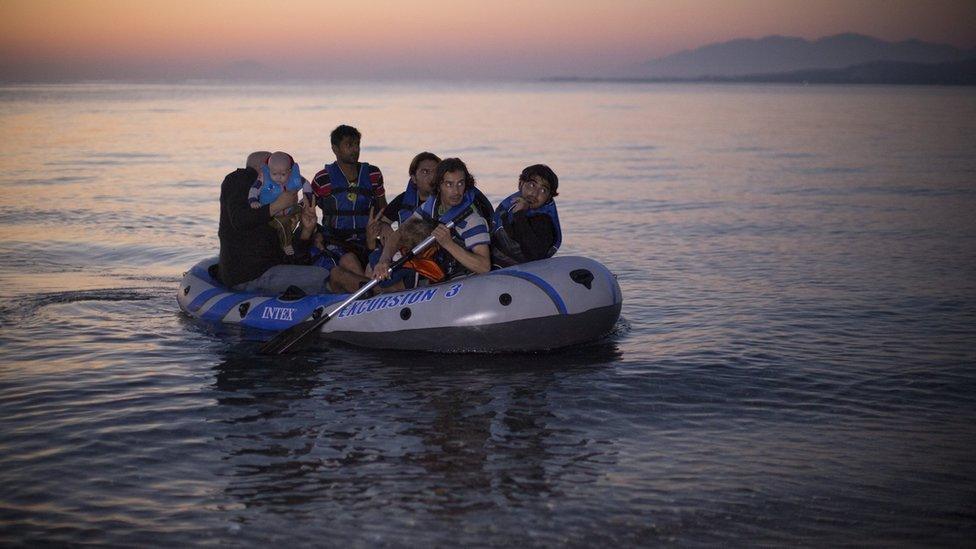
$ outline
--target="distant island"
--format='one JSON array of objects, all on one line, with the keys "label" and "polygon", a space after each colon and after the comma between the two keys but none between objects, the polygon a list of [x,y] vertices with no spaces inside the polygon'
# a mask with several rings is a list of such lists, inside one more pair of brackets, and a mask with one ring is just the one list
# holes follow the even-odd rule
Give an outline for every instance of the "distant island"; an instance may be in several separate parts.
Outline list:
[{"label": "distant island", "polygon": [[875,61],[837,69],[810,69],[776,73],[747,74],[735,76],[705,75],[693,78],[665,77],[636,78],[632,77],[606,78],[571,77],[557,77],[542,79],[551,82],[611,82],[634,83],[780,83],[803,84],[858,84],[971,86],[976,85],[976,57],[959,62],[937,63],[912,63],[892,61]]},{"label": "distant island", "polygon": [[857,84],[942,85],[976,85],[976,49],[967,50],[948,45],[912,40],[890,42],[859,34],[845,33],[811,41],[796,37],[770,36],[758,39],[739,39],[708,45],[659,58],[625,69],[614,76],[589,77],[585,76],[555,77],[544,80],[551,81],[666,82]]}]

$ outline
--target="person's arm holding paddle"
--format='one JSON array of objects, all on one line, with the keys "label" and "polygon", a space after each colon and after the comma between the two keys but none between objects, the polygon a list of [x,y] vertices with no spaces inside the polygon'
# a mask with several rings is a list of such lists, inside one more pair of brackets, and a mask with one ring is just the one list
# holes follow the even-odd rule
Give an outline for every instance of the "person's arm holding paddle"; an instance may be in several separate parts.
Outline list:
[{"label": "person's arm holding paddle", "polygon": [[390,274],[389,269],[393,255],[398,251],[400,243],[400,231],[392,231],[386,239],[383,245],[382,253],[373,270],[372,278],[376,280],[384,280],[388,279]]},{"label": "person's arm holding paddle", "polygon": [[465,267],[474,273],[480,274],[488,272],[491,266],[490,261],[490,250],[488,244],[480,244],[476,245],[470,250],[463,247],[454,240],[449,229],[444,224],[439,224],[431,233],[435,238],[437,242],[445,251],[449,253]]}]

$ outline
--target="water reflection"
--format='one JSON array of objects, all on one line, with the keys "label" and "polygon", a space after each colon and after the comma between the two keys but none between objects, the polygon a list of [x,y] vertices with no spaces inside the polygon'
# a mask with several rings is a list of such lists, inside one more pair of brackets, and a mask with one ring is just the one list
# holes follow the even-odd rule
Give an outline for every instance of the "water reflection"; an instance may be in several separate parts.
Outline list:
[{"label": "water reflection", "polygon": [[[0,178],[0,444],[1,540],[15,544],[186,545],[209,539],[241,546],[284,540],[368,545],[647,545],[650,539],[689,545],[787,544],[800,532],[814,545],[845,545],[852,539],[927,539],[934,545],[964,545],[972,526],[974,375],[976,191],[976,103],[971,90],[941,88],[627,85],[391,86],[331,84],[323,86],[92,85],[0,87],[0,132],[8,167]],[[530,162],[545,161],[561,175],[559,207],[565,234],[561,253],[593,256],[618,275],[625,298],[621,333],[600,345],[556,354],[521,356],[448,356],[375,352],[330,345],[282,359],[253,358],[255,344],[185,320],[172,300],[182,270],[217,252],[217,198],[220,180],[255,146],[255,133],[239,129],[272,111],[282,115],[257,133],[312,167],[332,157],[323,128],[350,121],[365,132],[364,158],[384,170],[389,197],[403,188],[407,163],[419,149],[460,152],[494,202],[512,192],[517,172]],[[416,131],[434,116],[454,121],[420,144]]]},{"label": "water reflection", "polygon": [[251,344],[223,350],[221,363],[214,368],[218,419],[223,425],[217,440],[228,463],[226,493],[247,509],[262,508],[306,517],[326,512],[341,518],[366,513],[397,511],[406,516],[420,511],[437,515],[456,515],[489,508],[517,508],[531,501],[559,496],[568,484],[588,483],[597,478],[596,461],[601,468],[614,459],[613,441],[592,441],[561,416],[558,404],[564,387],[608,367],[621,357],[614,343],[605,342],[549,356],[544,364],[534,355],[442,355],[380,352],[342,347],[270,360],[253,357]]}]

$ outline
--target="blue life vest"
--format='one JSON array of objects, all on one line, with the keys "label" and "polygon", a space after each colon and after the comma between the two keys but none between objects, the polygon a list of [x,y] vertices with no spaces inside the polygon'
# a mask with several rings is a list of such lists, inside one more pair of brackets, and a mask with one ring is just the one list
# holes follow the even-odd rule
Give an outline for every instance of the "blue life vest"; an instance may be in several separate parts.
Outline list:
[{"label": "blue life vest", "polygon": [[[475,187],[467,190],[461,204],[469,204],[474,206],[476,212],[484,218],[490,232],[494,226],[493,213],[491,203],[479,189]],[[445,223],[450,220],[451,216],[444,218],[441,222]],[[403,217],[401,213],[401,223],[410,217],[409,216]],[[456,208],[458,214],[462,209],[459,204]],[[426,214],[428,219],[432,219],[432,215]],[[419,207],[416,211],[424,214]],[[405,192],[405,197],[404,204],[406,204],[407,196]],[[462,222],[461,229],[467,224]],[[407,193],[410,192],[409,183]],[[434,196],[432,194],[428,201]],[[419,202],[419,195],[417,199]]]},{"label": "blue life vest", "polygon": [[[266,205],[271,203],[280,196],[282,190],[280,186],[271,179],[269,168],[266,164],[262,166],[263,184],[259,196],[259,201],[261,205]],[[284,186],[290,191],[295,191],[303,188],[303,182],[298,163],[293,163],[289,177]]]},{"label": "blue life vest", "polygon": [[330,270],[338,264],[338,257],[331,250],[327,248],[323,250],[313,245],[310,247],[309,256],[310,264],[316,266],[322,267]]},{"label": "blue life vest", "polygon": [[[458,215],[465,209],[473,206],[475,198],[475,189],[471,188],[465,192],[460,203],[438,217],[436,213],[440,203],[439,198],[433,195],[428,198],[417,210],[425,219],[432,220],[445,224]],[[458,222],[455,227],[459,229],[464,229],[469,221],[465,219]]]},{"label": "blue life vest", "polygon": [[336,162],[325,166],[329,176],[331,195],[335,201],[335,210],[322,208],[326,215],[331,216],[331,222],[328,229],[336,237],[361,241],[365,241],[365,233],[369,218],[369,211],[374,199],[374,190],[369,174],[371,165],[361,162],[358,178],[355,184],[351,185]]},{"label": "blue life vest", "polygon": [[[475,204],[477,189],[471,187],[465,193],[460,203],[439,216],[436,215],[440,202],[437,196],[431,195],[416,211],[426,220],[445,224],[468,208],[474,208],[475,212],[480,214]],[[449,253],[440,247],[432,257],[440,266],[448,279],[468,271],[466,268]],[[463,248],[465,244],[459,235],[469,225],[469,217],[455,224],[451,231],[452,237]]]},{"label": "blue life vest", "polygon": [[416,184],[412,178],[410,178],[403,196],[398,213],[398,223],[403,224],[420,205],[419,192]]},{"label": "blue life vest", "polygon": [[[497,255],[507,255],[518,260],[521,256],[521,247],[505,232],[505,224],[512,222],[514,215],[511,210],[517,199],[521,197],[521,192],[516,192],[505,199],[500,203],[494,214],[494,222],[492,232],[492,243]],[[555,234],[553,244],[548,251],[545,257],[551,257],[556,253],[561,245],[561,229],[558,214],[554,200],[551,199],[539,208],[524,210],[526,217],[532,217],[540,215],[548,216],[552,222]]]}]

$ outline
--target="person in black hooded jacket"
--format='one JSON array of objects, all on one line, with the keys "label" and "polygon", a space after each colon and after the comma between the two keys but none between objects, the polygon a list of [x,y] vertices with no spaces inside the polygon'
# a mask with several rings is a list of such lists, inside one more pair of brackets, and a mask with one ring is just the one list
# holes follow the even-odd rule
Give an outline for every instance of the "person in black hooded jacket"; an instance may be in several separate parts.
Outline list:
[{"label": "person in black hooded jacket", "polygon": [[[225,286],[235,288],[259,277],[272,267],[279,265],[300,264],[307,260],[308,241],[296,240],[296,256],[289,256],[284,253],[275,230],[268,224],[275,214],[297,203],[297,193],[283,193],[272,203],[253,210],[248,204],[248,191],[257,178],[259,167],[270,157],[270,152],[260,151],[249,154],[245,168],[236,170],[226,176],[221,186],[220,201],[220,215],[218,233],[220,247],[218,277]],[[302,253],[297,249],[305,246]]]},{"label": "person in black hooded jacket", "polygon": [[271,153],[258,150],[247,157],[246,168],[236,170],[226,176],[221,186],[218,236],[220,243],[220,249],[217,279],[232,290],[265,293],[282,293],[295,286],[307,294],[317,294],[329,292],[352,292],[369,279],[337,266],[330,268],[311,264],[311,249],[314,234],[317,229],[314,201],[307,199],[303,204],[301,220],[293,239],[294,255],[287,255],[281,245],[276,232],[268,223],[277,213],[294,206],[298,200],[298,192],[282,192],[274,202],[255,209],[249,205],[248,194],[258,175],[258,170],[267,160]]}]

